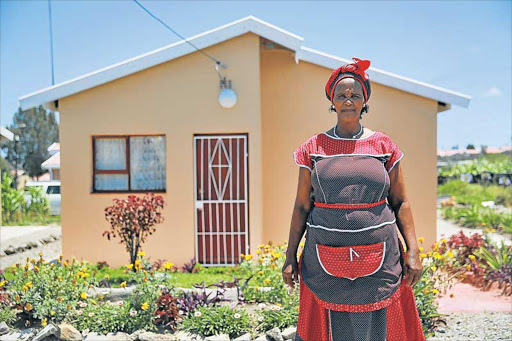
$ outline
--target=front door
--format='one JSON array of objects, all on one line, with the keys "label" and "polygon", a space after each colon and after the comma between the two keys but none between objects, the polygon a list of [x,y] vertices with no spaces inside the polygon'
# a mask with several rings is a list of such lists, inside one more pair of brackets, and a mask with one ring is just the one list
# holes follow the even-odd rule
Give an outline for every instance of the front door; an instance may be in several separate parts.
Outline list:
[{"label": "front door", "polygon": [[236,135],[194,135],[194,152],[195,172],[194,176],[195,202],[195,238],[196,256],[199,263],[205,266],[217,266],[234,265],[240,262],[240,253],[247,254],[249,249],[248,240],[248,168],[247,135],[234,134]]}]

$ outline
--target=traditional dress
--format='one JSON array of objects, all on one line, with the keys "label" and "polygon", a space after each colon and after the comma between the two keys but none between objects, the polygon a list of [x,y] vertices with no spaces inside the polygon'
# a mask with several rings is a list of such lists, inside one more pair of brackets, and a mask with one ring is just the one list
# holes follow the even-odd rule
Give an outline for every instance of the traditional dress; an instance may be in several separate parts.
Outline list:
[{"label": "traditional dress", "polygon": [[386,201],[390,186],[389,173],[405,155],[385,133],[374,131],[369,136],[357,139],[336,137],[333,129],[328,133],[322,133],[312,136],[296,149],[293,154],[296,164],[310,170],[312,187],[311,198],[314,203],[306,222],[306,239],[304,249],[299,259],[300,302],[296,341],[342,341],[346,340],[369,341],[421,341],[425,340],[412,289],[401,276],[404,259],[404,249],[398,237],[395,213]]}]

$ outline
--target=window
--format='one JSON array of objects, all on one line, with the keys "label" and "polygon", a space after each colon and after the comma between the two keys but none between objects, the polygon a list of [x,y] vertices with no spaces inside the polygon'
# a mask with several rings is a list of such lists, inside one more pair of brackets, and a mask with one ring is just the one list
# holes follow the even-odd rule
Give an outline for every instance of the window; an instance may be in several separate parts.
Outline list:
[{"label": "window", "polygon": [[47,194],[60,194],[60,186],[50,185],[52,186],[48,186],[47,190]]},{"label": "window", "polygon": [[164,135],[139,136],[93,136],[93,165],[94,169],[93,180],[93,192],[125,192],[166,191],[166,142]]}]

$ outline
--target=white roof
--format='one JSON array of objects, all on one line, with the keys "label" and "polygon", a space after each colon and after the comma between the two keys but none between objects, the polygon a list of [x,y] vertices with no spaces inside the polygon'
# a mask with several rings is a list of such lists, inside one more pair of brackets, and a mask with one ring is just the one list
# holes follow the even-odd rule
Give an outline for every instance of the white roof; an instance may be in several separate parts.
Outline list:
[{"label": "white roof", "polygon": [[[37,91],[20,97],[19,98],[22,111],[41,104],[47,105],[54,101],[109,82],[188,54],[197,51],[184,40],[181,40],[171,44],[129,59]],[[186,39],[200,49],[206,48],[247,33],[251,32],[295,51],[295,59],[297,63],[301,60],[332,69],[353,61],[302,46],[304,38],[262,20],[253,16],[243,18]],[[366,71],[372,80],[372,81],[431,99],[464,107],[468,107],[471,97],[467,95],[371,67]]]},{"label": "white roof", "polygon": [[6,128],[2,126],[0,126],[0,137],[2,140],[4,139],[8,140],[13,141],[14,137],[14,136],[13,132],[12,132]]}]

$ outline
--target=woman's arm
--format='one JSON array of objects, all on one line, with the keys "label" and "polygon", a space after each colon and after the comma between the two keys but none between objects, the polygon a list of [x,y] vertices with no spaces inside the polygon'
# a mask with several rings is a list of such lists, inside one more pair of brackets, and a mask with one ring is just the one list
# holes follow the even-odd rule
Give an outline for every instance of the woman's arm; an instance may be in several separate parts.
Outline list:
[{"label": "woman's arm", "polygon": [[310,191],[311,189],[311,173],[307,168],[301,167],[299,169],[299,175],[298,186],[291,222],[288,245],[286,253],[286,259],[283,268],[283,276],[284,282],[294,289],[294,281],[298,281],[298,270],[297,253],[300,241],[305,231],[306,227],[305,223],[311,207]]},{"label": "woman's arm", "polygon": [[391,171],[389,174],[390,180],[390,188],[388,196],[388,201],[395,213],[397,224],[406,244],[407,249],[404,267],[404,277],[408,275],[407,285],[412,286],[420,280],[423,267],[419,255],[419,249],[416,236],[411,206],[406,193],[405,185],[400,164],[399,162]]}]

